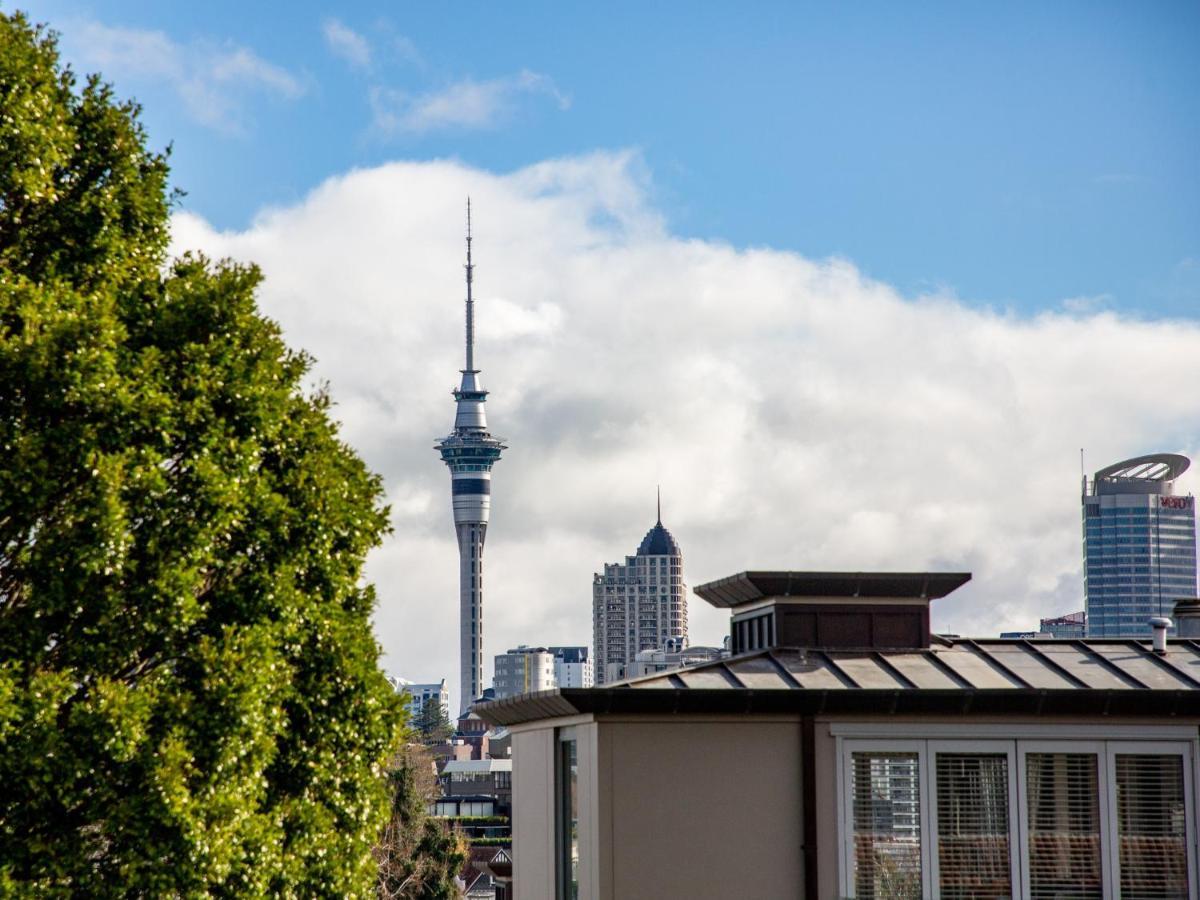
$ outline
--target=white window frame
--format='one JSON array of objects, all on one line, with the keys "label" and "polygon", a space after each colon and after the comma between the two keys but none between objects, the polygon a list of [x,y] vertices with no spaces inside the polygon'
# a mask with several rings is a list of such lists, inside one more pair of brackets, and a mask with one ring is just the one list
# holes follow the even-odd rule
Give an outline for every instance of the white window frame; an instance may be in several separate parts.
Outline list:
[{"label": "white window frame", "polygon": [[[1185,813],[1185,826],[1189,895],[1193,898],[1197,897],[1196,820],[1196,800],[1194,771],[1197,763],[1197,755],[1194,751],[1194,742],[1178,741],[1111,741],[1107,743],[1107,758],[1104,765],[1106,777],[1113,786],[1111,794],[1115,799],[1116,771],[1116,755],[1181,755],[1184,781]],[[1113,846],[1109,861],[1108,874],[1115,897],[1119,890],[1120,868],[1119,847],[1116,843],[1118,835],[1117,829],[1118,825],[1116,804],[1112,802],[1107,823]],[[1193,801],[1189,809],[1185,804],[1189,798]]]},{"label": "white window frame", "polygon": [[917,740],[869,741],[844,741],[839,755],[840,763],[838,768],[839,810],[839,832],[842,837],[839,865],[842,896],[854,897],[853,879],[850,875],[854,856],[853,799],[849,790],[848,774],[851,770],[853,752],[912,753],[917,754],[918,792],[921,842],[920,851],[923,890],[923,900],[927,900],[924,875],[929,869],[930,842],[925,838],[927,831],[928,785],[924,762],[924,749],[926,742]]},{"label": "white window frame", "polygon": [[934,784],[936,776],[936,757],[938,753],[993,755],[1005,755],[1007,762],[1008,779],[1010,880],[1014,897],[1020,897],[1022,880],[1015,850],[1018,846],[1020,826],[1014,813],[1018,802],[1017,768],[1016,759],[1018,755],[1014,741],[944,740],[927,741],[926,760],[923,767],[928,771],[930,805],[928,811],[930,843],[929,854],[931,860],[929,890],[934,900],[940,900],[940,870],[938,854],[935,850],[940,833],[937,824],[937,799]]},{"label": "white window frame", "polygon": [[1104,864],[1104,860],[1111,860],[1111,825],[1114,820],[1110,818],[1109,801],[1110,791],[1104,741],[1088,740],[1019,740],[1015,742],[1019,768],[1020,801],[1017,808],[1020,825],[1019,865],[1021,876],[1021,897],[1027,897],[1031,880],[1029,862],[1028,797],[1025,787],[1027,783],[1027,753],[1040,753],[1090,754],[1096,756],[1097,776],[1097,789],[1099,793],[1099,812],[1101,871],[1103,880],[1102,897],[1106,900],[1111,900],[1113,887],[1111,876]]},{"label": "white window frame", "polygon": [[[972,738],[961,728],[933,727],[903,724],[893,729],[865,723],[837,723],[830,727],[836,742],[837,773],[838,876],[840,896],[854,899],[853,799],[848,791],[853,752],[916,753],[918,757],[922,886],[922,900],[940,900],[939,870],[935,848],[938,837],[935,783],[937,752],[996,754],[1008,755],[1010,845],[1013,898],[1027,898],[1029,881],[1026,753],[1090,753],[1096,755],[1104,883],[1103,900],[1119,900],[1119,854],[1116,850],[1117,826],[1115,763],[1117,754],[1178,755],[1183,759],[1188,886],[1190,900],[1200,900],[1197,817],[1200,806],[1200,740],[1192,726],[1067,726],[978,726],[971,729]],[[1133,739],[1140,733],[1148,739]]]}]

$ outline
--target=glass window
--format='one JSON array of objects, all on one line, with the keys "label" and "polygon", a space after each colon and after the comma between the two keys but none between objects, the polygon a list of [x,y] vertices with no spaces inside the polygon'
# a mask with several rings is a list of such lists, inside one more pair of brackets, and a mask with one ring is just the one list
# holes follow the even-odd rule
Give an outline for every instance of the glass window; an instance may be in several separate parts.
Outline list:
[{"label": "glass window", "polygon": [[1089,753],[1028,753],[1026,757],[1026,794],[1028,806],[1028,856],[1030,897],[1034,900],[1089,900],[1103,897],[1101,867],[1100,822],[1097,755]]},{"label": "glass window", "polygon": [[842,743],[844,797],[841,809],[844,895],[856,898],[942,898],[946,900],[1110,900],[1180,900],[1194,896],[1193,850],[1192,743],[1187,741],[1003,740],[912,740],[886,741],[852,740]]},{"label": "glass window", "polygon": [[556,777],[557,799],[557,821],[556,826],[558,850],[557,893],[558,900],[578,900],[578,872],[579,854],[577,784],[578,778],[577,745],[573,730],[566,729],[560,732]]},{"label": "glass window", "polygon": [[1163,900],[1188,897],[1185,788],[1182,757],[1177,755],[1119,754],[1115,756],[1115,772],[1121,897],[1130,900]]},{"label": "glass window", "polygon": [[852,756],[850,788],[853,820],[853,877],[856,897],[886,900],[918,900],[922,895],[919,760],[916,752],[854,752]]},{"label": "glass window", "polygon": [[937,843],[940,895],[945,900],[1012,897],[1012,872],[1010,843],[1008,754],[938,753],[936,759]]}]

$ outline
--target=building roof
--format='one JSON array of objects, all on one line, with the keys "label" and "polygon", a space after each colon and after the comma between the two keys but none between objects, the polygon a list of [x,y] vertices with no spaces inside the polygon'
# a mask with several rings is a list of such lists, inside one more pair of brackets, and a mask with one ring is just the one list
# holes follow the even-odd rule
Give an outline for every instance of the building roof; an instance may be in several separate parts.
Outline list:
[{"label": "building roof", "polygon": [[912,598],[936,599],[945,596],[971,579],[970,573],[924,572],[920,573],[775,571],[746,571],[698,586],[694,592],[716,607],[734,607],[770,597],[821,597]]},{"label": "building roof", "polygon": [[640,544],[637,552],[637,556],[660,555],[681,555],[679,545],[671,534],[662,524],[660,519],[647,533]]},{"label": "building roof", "polygon": [[1191,466],[1188,457],[1179,454],[1159,453],[1137,457],[1113,464],[1096,472],[1094,478],[1096,482],[1133,480],[1140,481],[1174,481]]},{"label": "building roof", "polygon": [[937,638],[929,649],[894,650],[785,648],[758,651],[592,689],[560,689],[516,696],[477,707],[481,716],[494,723],[509,725],[546,718],[591,713],[728,713],[990,714],[1071,715],[1200,715],[1200,642],[1172,638],[1164,655],[1155,654],[1148,642],[1119,639],[1057,640]]},{"label": "building roof", "polygon": [[486,774],[494,772],[512,772],[512,759],[485,759],[483,760],[454,760],[448,761],[443,769],[441,774]]}]

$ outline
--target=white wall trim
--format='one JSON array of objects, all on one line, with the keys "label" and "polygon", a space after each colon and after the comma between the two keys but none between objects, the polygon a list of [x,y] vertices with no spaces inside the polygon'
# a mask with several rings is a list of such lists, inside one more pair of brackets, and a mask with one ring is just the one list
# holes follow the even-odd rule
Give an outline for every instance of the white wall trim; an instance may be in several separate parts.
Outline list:
[{"label": "white wall trim", "polygon": [[1200,733],[1196,725],[1073,724],[1059,720],[1045,723],[982,723],[974,724],[898,722],[832,722],[828,725],[830,735],[835,737],[881,739],[1052,739],[1075,740],[1083,739],[1195,741]]}]

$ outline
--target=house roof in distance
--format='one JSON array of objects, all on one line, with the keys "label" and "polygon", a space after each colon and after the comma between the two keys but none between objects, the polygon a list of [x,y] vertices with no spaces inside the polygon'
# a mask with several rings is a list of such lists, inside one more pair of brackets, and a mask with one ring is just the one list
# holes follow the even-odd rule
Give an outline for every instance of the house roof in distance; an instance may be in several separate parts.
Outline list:
[{"label": "house roof in distance", "polygon": [[694,592],[715,607],[730,608],[772,597],[871,598],[914,598],[935,599],[943,597],[970,580],[970,573],[925,572],[921,573],[859,572],[771,571],[746,571],[695,587]]},{"label": "house roof in distance", "polygon": [[475,707],[490,722],[507,725],[576,714],[638,714],[716,713],[733,714],[966,714],[1200,716],[1200,642],[1172,638],[1164,654],[1156,654],[1148,642],[1122,639],[1058,640],[936,638],[931,648],[897,650],[793,648],[762,650],[590,689],[564,689],[521,695]]},{"label": "house roof in distance", "polygon": [[447,762],[441,774],[488,774],[494,772],[512,772],[512,759],[484,759],[482,760],[451,760]]}]

